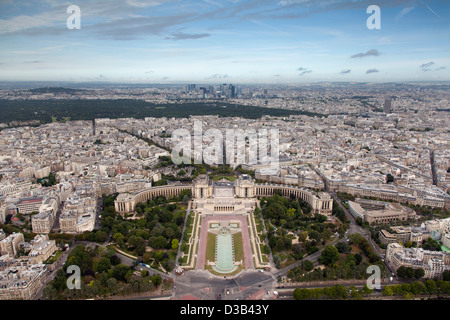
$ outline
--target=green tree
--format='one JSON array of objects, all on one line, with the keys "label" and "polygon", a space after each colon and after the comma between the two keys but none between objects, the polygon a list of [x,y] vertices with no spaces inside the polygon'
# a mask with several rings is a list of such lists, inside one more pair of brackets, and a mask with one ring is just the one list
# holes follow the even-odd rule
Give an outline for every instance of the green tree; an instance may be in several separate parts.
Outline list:
[{"label": "green tree", "polygon": [[298,240],[299,242],[303,242],[307,239],[308,233],[305,231],[301,231],[303,232],[299,232],[297,236],[298,236]]},{"label": "green tree", "polygon": [[162,282],[162,278],[161,276],[156,274],[157,275],[154,275],[151,279],[152,282],[155,287],[159,286]]},{"label": "green tree", "polygon": [[361,254],[357,253],[354,255],[354,257],[356,261],[356,265],[358,265],[362,262],[363,258]]},{"label": "green tree", "polygon": [[151,257],[149,253],[144,253],[143,256],[142,261],[145,263],[149,263],[151,261]]},{"label": "green tree", "polygon": [[357,244],[357,245],[362,243],[366,240],[365,239],[361,234],[357,233],[352,233],[354,234],[349,234],[348,239],[349,239],[351,244]]},{"label": "green tree", "polygon": [[278,203],[274,202],[275,203],[272,203],[267,207],[266,212],[269,218],[273,219],[278,220],[281,218],[285,217],[285,211],[282,205]]},{"label": "green tree", "polygon": [[164,256],[164,252],[160,250],[156,252],[155,251],[154,257],[155,261],[159,262],[160,261],[162,260]]},{"label": "green tree", "polygon": [[324,241],[328,241],[331,237],[333,233],[332,232],[330,229],[326,228],[322,233],[321,235],[323,240]]},{"label": "green tree", "polygon": [[411,282],[410,289],[411,293],[415,294],[413,295],[418,295],[425,294],[427,291],[426,286],[420,281],[416,281],[412,283]]},{"label": "green tree", "polygon": [[402,266],[397,269],[397,275],[402,278],[405,279],[410,279],[414,278],[415,274],[415,272],[413,268],[404,266]]},{"label": "green tree", "polygon": [[308,260],[307,260],[303,262],[303,269],[308,272],[312,270],[313,268],[314,267],[312,262]]},{"label": "green tree", "polygon": [[286,215],[289,217],[293,217],[296,211],[295,208],[290,208],[286,211]]},{"label": "green tree", "polygon": [[363,295],[368,295],[372,294],[374,290],[372,289],[368,289],[370,288],[366,285],[368,284],[364,284],[362,291]]},{"label": "green tree", "polygon": [[144,244],[144,239],[142,237],[136,236],[133,235],[128,238],[128,243],[131,247],[136,248],[137,248],[143,244]]},{"label": "green tree", "polygon": [[383,295],[388,296],[393,296],[393,291],[392,286],[388,286],[390,285],[386,286],[385,286],[382,292]]},{"label": "green tree", "polygon": [[336,245],[336,247],[339,253],[349,253],[351,249],[349,245],[345,242],[338,242]]},{"label": "green tree", "polygon": [[126,281],[126,276],[128,272],[129,270],[130,272],[130,267],[127,267],[129,266],[122,264],[118,264],[113,270],[112,276],[117,280],[120,281]]},{"label": "green tree", "polygon": [[107,285],[111,292],[114,292],[116,290],[117,286],[117,280],[114,278],[109,278],[106,282]]},{"label": "green tree", "polygon": [[335,247],[331,245],[327,245],[323,250],[321,255],[319,258],[319,262],[328,266],[332,266],[339,258],[340,256],[338,251]]},{"label": "green tree", "polygon": [[105,242],[108,236],[104,231],[97,231],[95,234],[95,241],[99,243],[101,243]]},{"label": "green tree", "polygon": [[120,262],[120,258],[118,258],[118,256],[114,254],[114,255],[111,256],[110,261],[113,266],[115,266],[119,264],[120,264],[121,260]]},{"label": "green tree", "polygon": [[191,198],[187,195],[185,195],[182,197],[182,201],[185,206],[187,205],[190,199]]},{"label": "green tree", "polygon": [[105,257],[101,257],[97,264],[97,272],[101,273],[103,272],[107,272],[111,267],[111,263],[109,259]]},{"label": "green tree", "polygon": [[360,226],[362,226],[363,222],[362,218],[361,217],[357,217],[355,221],[356,221],[356,223]]},{"label": "green tree", "polygon": [[351,269],[355,268],[356,264],[356,260],[355,255],[349,254],[351,255],[348,255],[345,259],[345,264],[348,265]]},{"label": "green tree", "polygon": [[149,240],[149,245],[153,248],[166,248],[168,244],[166,239],[162,236],[157,236],[159,237],[150,237]]},{"label": "green tree", "polygon": [[352,299],[357,300],[362,299],[362,296],[358,289],[354,286],[350,286],[349,288],[350,290],[350,294],[352,298]]},{"label": "green tree", "polygon": [[448,270],[447,270],[443,272],[443,280],[446,281],[450,281],[450,271]]},{"label": "green tree", "polygon": [[434,280],[428,279],[429,280],[425,280],[425,284],[427,291],[430,295],[435,293],[437,290],[437,286]]},{"label": "green tree", "polygon": [[59,269],[56,273],[56,275],[54,279],[53,279],[51,283],[55,290],[63,290],[67,287],[66,282],[67,282],[66,275],[63,269]]},{"label": "green tree", "polygon": [[173,239],[172,242],[172,249],[177,249],[179,245],[179,241],[177,239]]},{"label": "green tree", "polygon": [[394,182],[394,178],[391,174],[387,174],[386,179],[386,183],[390,183]]},{"label": "green tree", "polygon": [[418,269],[414,269],[414,277],[415,279],[419,279],[423,277],[424,277],[425,273],[425,271],[421,268],[416,268]]},{"label": "green tree", "polygon": [[309,230],[308,232],[308,236],[309,238],[314,240],[318,242],[319,241],[321,240],[321,235],[318,231],[314,230]]},{"label": "green tree", "polygon": [[294,299],[299,300],[306,300],[311,298],[310,290],[305,288],[296,288],[293,293],[293,295]]}]

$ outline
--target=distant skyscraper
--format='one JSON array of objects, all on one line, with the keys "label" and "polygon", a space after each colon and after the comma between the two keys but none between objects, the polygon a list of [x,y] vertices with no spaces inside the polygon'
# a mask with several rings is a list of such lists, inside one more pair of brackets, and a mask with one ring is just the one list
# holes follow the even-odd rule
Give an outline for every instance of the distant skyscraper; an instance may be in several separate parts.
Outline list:
[{"label": "distant skyscraper", "polygon": [[93,136],[97,135],[96,134],[96,126],[95,119],[92,120],[93,130]]},{"label": "distant skyscraper", "polygon": [[201,87],[199,88],[202,93],[202,97],[205,98],[206,98],[206,95],[207,91],[206,87]]},{"label": "distant skyscraper", "polygon": [[213,97],[214,97],[216,93],[215,90],[214,86],[209,86],[208,90],[210,95]]},{"label": "distant skyscraper", "polygon": [[391,112],[391,98],[386,98],[384,103],[383,112],[387,114]]},{"label": "distant skyscraper", "polygon": [[236,87],[230,84],[229,87],[229,88],[231,92],[231,97],[233,97],[233,99],[236,95]]}]

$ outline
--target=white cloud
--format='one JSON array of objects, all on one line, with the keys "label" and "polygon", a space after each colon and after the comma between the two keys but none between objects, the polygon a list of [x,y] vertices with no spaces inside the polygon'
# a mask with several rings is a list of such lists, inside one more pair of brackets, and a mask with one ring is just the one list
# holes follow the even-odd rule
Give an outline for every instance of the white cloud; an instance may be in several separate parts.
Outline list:
[{"label": "white cloud", "polygon": [[416,7],[414,6],[410,6],[403,8],[401,11],[395,18],[396,21],[400,20],[402,18],[410,12]]}]

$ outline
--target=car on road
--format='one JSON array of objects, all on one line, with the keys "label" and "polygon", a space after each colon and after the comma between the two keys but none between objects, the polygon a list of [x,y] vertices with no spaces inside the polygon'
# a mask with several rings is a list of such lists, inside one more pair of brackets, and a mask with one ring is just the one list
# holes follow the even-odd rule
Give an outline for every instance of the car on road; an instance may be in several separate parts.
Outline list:
[{"label": "car on road", "polygon": [[226,291],[227,296],[229,293],[230,295],[230,292],[228,288]]}]

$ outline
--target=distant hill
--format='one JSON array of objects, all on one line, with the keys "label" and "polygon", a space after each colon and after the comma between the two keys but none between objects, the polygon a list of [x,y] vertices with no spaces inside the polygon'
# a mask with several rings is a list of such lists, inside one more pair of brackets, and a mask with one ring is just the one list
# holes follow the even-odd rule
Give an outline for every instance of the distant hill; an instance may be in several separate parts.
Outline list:
[{"label": "distant hill", "polygon": [[70,94],[78,94],[82,93],[87,90],[81,89],[75,89],[60,87],[44,87],[42,88],[37,88],[29,89],[28,91],[32,93],[39,94],[51,93],[58,94],[63,94],[61,93]]}]

